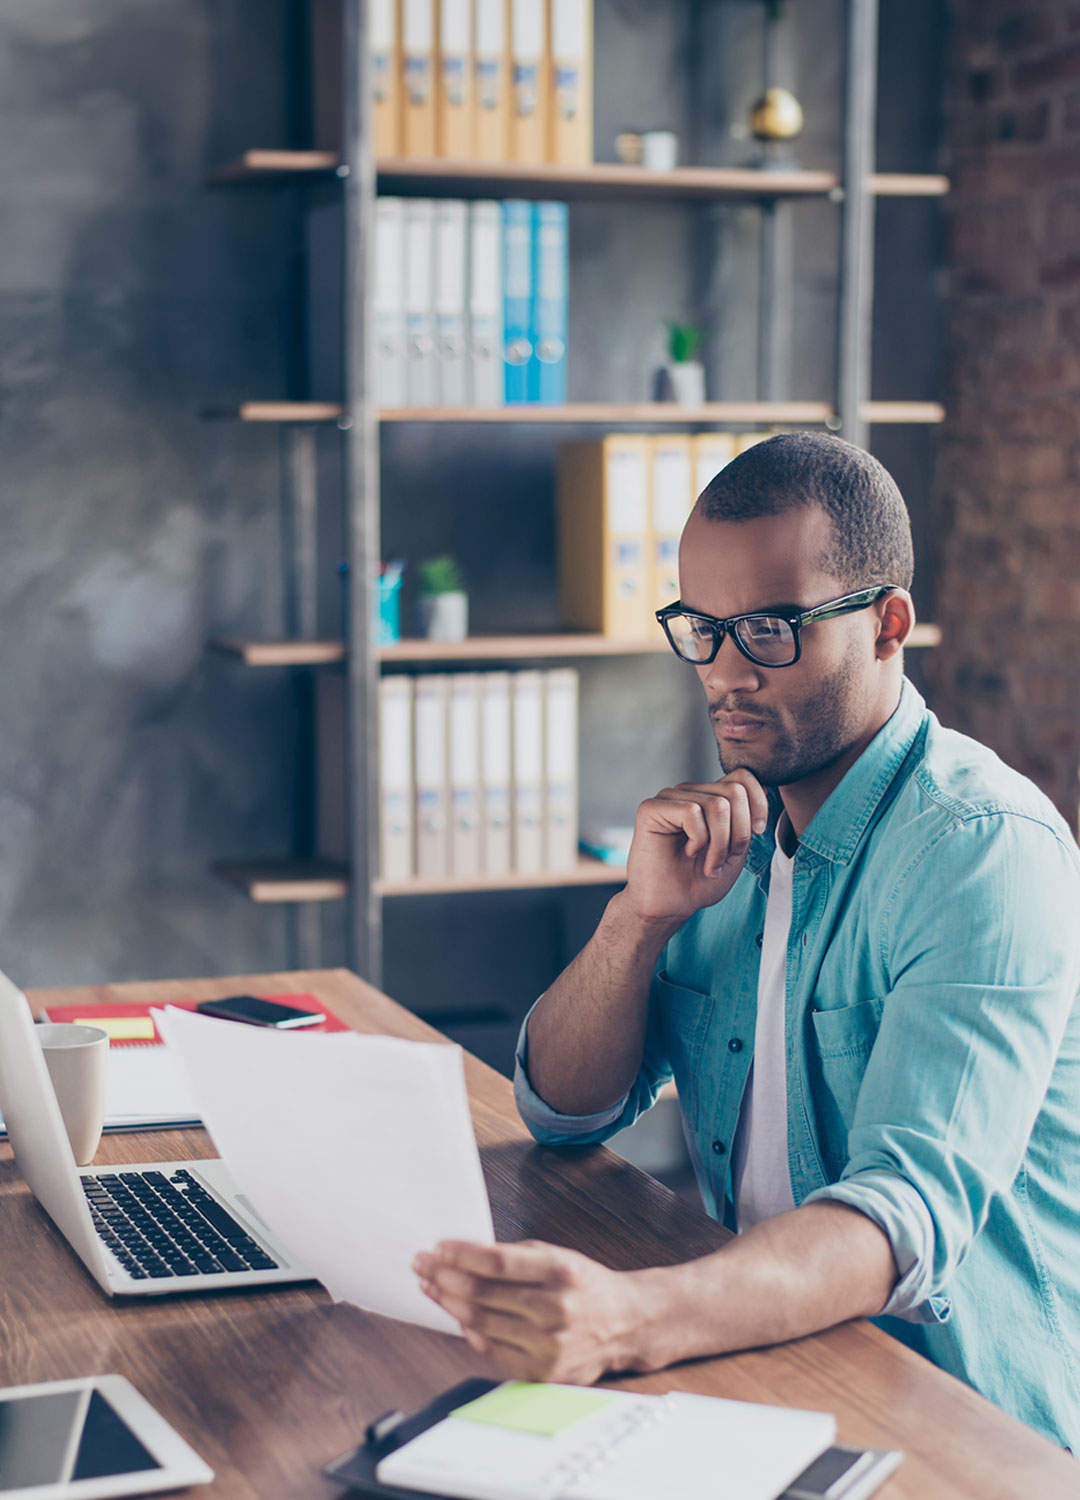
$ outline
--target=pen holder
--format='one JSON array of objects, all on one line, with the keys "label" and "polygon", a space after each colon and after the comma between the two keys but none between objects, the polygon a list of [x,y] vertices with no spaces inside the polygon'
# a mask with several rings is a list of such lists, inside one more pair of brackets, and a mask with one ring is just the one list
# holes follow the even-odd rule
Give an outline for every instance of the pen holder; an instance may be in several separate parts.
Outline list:
[{"label": "pen holder", "polygon": [[382,575],[378,578],[375,599],[375,634],[377,645],[384,646],[397,644],[401,638],[400,606],[402,573],[396,572]]}]

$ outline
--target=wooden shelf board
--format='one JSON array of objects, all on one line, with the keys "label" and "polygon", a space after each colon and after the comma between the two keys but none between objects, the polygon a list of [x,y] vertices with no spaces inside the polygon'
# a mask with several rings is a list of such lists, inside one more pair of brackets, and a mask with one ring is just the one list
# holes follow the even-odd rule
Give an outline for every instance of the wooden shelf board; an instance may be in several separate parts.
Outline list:
[{"label": "wooden shelf board", "polygon": [[223,862],[212,867],[217,876],[240,891],[254,902],[263,903],[328,901],[342,899],[348,894],[348,874],[346,866],[335,861],[321,860],[264,859],[260,860]]},{"label": "wooden shelf board", "polygon": [[934,648],[940,645],[942,640],[942,630],[938,625],[931,623],[917,623],[913,628],[911,635],[906,644],[908,648]]},{"label": "wooden shelf board", "polygon": [[270,401],[246,401],[230,407],[212,407],[202,410],[203,417],[210,420],[229,420],[260,423],[326,423],[339,421],[345,414],[344,404],[327,402],[274,400]]},{"label": "wooden shelf board", "polygon": [[[214,866],[214,873],[253,901],[263,903],[312,902],[342,899],[347,895],[349,883],[347,867],[333,861],[280,859],[226,862]],[[375,881],[375,893],[384,897],[558,888],[591,885],[624,884],[627,870],[582,855],[574,869],[533,874],[416,879],[406,882]]]},{"label": "wooden shelf board", "polygon": [[826,196],[838,185],[836,174],[824,171],[786,170],[769,171],[746,168],[686,167],[660,171],[614,163],[596,163],[578,166],[508,163],[456,162],[439,159],[391,158],[376,162],[378,191],[389,193],[420,193],[426,196],[476,193],[541,198],[557,194],[562,198],[633,197],[772,199],[780,197]]},{"label": "wooden shelf board", "polygon": [[[420,639],[406,639],[396,645],[377,648],[375,655],[380,664],[442,663],[577,658],[657,654],[666,654],[669,648],[665,638],[658,634],[655,639],[636,641],[611,640],[600,635],[567,633],[512,636],[476,636],[459,643],[436,642]],[[221,638],[209,642],[209,649],[251,667],[314,667],[339,663],[347,659],[347,646],[340,640]],[[941,630],[936,624],[917,624],[907,645],[914,648],[935,647],[941,642]]]},{"label": "wooden shelf board", "polygon": [[414,662],[492,661],[537,658],[592,657],[665,653],[671,649],[658,627],[656,637],[638,641],[611,640],[596,634],[545,634],[513,636],[475,636],[458,643],[447,643],[407,638],[397,645],[377,648],[376,657],[383,664]]},{"label": "wooden shelf board", "polygon": [[406,422],[506,424],[520,423],[603,424],[646,424],[688,426],[704,424],[805,423],[824,423],[833,416],[832,406],[824,402],[714,402],[692,407],[670,402],[606,403],[596,402],[549,405],[527,403],[485,408],[453,408],[443,407],[382,409],[379,420],[384,424]]},{"label": "wooden shelf board", "polygon": [[[517,404],[487,408],[436,407],[383,409],[379,414],[380,423],[624,425],[692,426],[765,424],[798,425],[823,424],[834,420],[834,410],[829,403],[804,401],[779,402],[746,401],[742,402],[713,402],[691,407],[672,403],[568,403],[555,405]],[[248,401],[229,407],[204,409],[206,419],[262,423],[327,423],[340,421],[346,413],[341,403],[285,401]],[[863,412],[868,422],[887,424],[938,424],[945,419],[944,407],[934,402],[870,402],[864,403]]]},{"label": "wooden shelf board", "polygon": [[212,186],[251,184],[295,177],[305,178],[337,173],[341,164],[338,152],[311,150],[259,149],[247,150],[239,156],[225,163],[209,175],[206,182]]},{"label": "wooden shelf board", "polygon": [[212,640],[208,645],[211,651],[237,660],[248,666],[264,667],[319,666],[343,661],[347,654],[345,643],[339,640],[273,639],[243,638],[229,637]]},{"label": "wooden shelf board", "polygon": [[952,189],[949,177],[938,174],[927,174],[875,173],[870,177],[871,191],[877,196],[934,197],[947,195]]},{"label": "wooden shelf board", "polygon": [[622,885],[626,879],[626,867],[608,865],[597,859],[580,856],[576,867],[568,870],[523,874],[467,877],[453,876],[441,879],[417,877],[407,882],[388,882],[380,879],[375,882],[375,893],[385,898],[406,896],[555,888],[594,885]]},{"label": "wooden shelf board", "polygon": [[[556,192],[563,198],[616,196],[642,197],[760,199],[828,196],[840,183],[834,172],[810,170],[766,170],[732,167],[683,167],[664,172],[613,163],[568,166],[397,158],[383,158],[376,163],[378,189],[383,192],[439,196],[509,194],[520,197],[544,197]],[[329,175],[346,175],[339,156],[334,152],[310,150],[250,149],[216,169],[207,179],[209,186],[225,186],[315,179]],[[874,173],[870,179],[871,191],[880,196],[940,196],[950,191],[949,179],[939,174]]]}]

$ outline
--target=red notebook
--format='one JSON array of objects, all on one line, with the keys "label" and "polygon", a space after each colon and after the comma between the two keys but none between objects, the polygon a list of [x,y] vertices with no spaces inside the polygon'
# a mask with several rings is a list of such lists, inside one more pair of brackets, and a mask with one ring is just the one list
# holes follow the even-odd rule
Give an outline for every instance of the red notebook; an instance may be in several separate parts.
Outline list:
[{"label": "red notebook", "polygon": [[[162,1005],[111,1003],[51,1005],[42,1017],[54,1022],[83,1023],[102,1027],[110,1034],[109,1072],[106,1099],[105,1128],[106,1132],[197,1125],[201,1124],[198,1106],[184,1077],[158,1035],[150,1011]],[[307,993],[267,995],[260,997],[324,1014],[326,1021],[291,1034],[342,1032],[349,1029],[316,996]],[[185,1010],[195,1010],[198,1000],[167,1001]]]}]

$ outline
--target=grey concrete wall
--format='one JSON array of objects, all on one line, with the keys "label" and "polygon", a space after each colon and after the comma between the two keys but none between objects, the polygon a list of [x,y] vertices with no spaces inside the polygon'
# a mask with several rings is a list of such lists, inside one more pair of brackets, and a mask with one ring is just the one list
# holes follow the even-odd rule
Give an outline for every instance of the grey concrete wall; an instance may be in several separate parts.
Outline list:
[{"label": "grey concrete wall", "polygon": [[283,138],[281,7],[256,0],[2,0],[0,20],[0,698],[0,966],[28,985],[272,967],[283,958],[281,915],[252,908],[210,879],[209,860],[232,849],[279,848],[288,824],[289,721],[279,684],[216,664],[203,654],[206,636],[239,628],[273,630],[280,614],[277,444],[273,434],[202,425],[196,415],[204,400],[277,393],[285,383],[294,206],[277,197],[211,195],[200,184],[210,165],[252,141]]}]

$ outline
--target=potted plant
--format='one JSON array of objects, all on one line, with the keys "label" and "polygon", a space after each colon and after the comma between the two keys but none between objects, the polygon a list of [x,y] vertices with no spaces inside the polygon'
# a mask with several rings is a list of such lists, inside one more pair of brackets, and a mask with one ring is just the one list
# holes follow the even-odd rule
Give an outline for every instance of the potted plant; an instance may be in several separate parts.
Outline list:
[{"label": "potted plant", "polygon": [[427,559],[418,566],[418,613],[421,633],[428,639],[446,642],[461,642],[468,635],[468,599],[461,570],[455,559],[448,555]]},{"label": "potted plant", "polygon": [[696,357],[703,340],[702,330],[697,325],[668,322],[668,338],[669,361],[667,372],[674,400],[678,403],[689,406],[699,406],[705,403],[705,367]]}]

